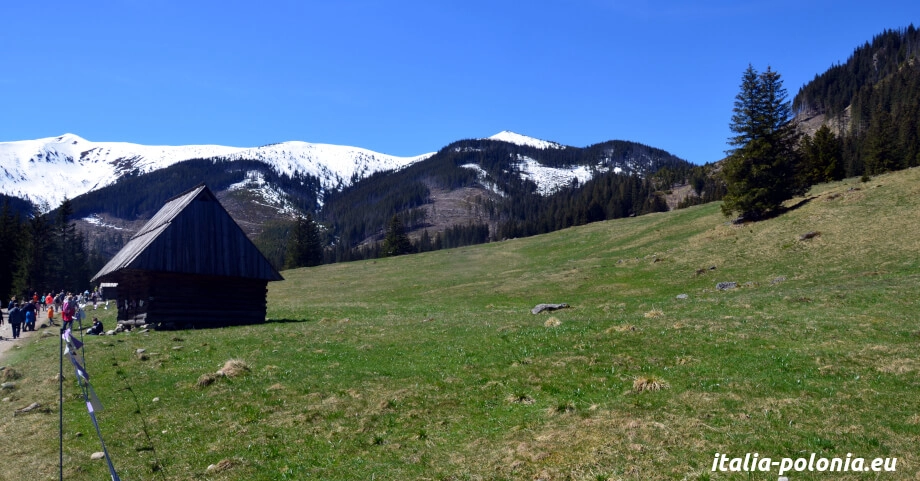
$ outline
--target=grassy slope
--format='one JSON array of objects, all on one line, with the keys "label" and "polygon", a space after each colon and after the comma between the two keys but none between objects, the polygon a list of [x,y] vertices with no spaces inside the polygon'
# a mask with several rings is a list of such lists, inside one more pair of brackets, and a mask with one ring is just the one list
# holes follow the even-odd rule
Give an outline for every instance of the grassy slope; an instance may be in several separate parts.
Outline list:
[{"label": "grassy slope", "polygon": [[[285,272],[286,281],[269,286],[269,317],[284,320],[257,326],[202,331],[162,332],[89,339],[86,353],[96,390],[108,410],[99,415],[106,440],[122,479],[394,479],[749,479],[709,473],[714,452],[768,456],[897,456],[898,473],[882,473],[883,479],[914,479],[920,466],[920,409],[917,404],[920,260],[920,168],[859,183],[853,180],[816,187],[805,204],[779,218],[745,226],[727,225],[716,203],[674,212],[588,225],[538,237],[399,258],[334,265]],[[56,406],[57,341],[52,337],[12,353],[5,361],[23,375],[11,402],[0,404],[0,433],[18,441],[10,450],[21,462],[0,464],[0,479],[57,479],[57,411],[12,416],[12,411],[34,401]],[[70,374],[66,386],[65,479],[105,479],[103,462],[88,459],[99,446]],[[252,372],[199,389],[195,382],[233,357],[247,361]],[[635,394],[631,388],[638,377],[667,382],[669,389]],[[572,308],[533,316],[529,309],[541,302],[567,302]],[[867,479],[851,475],[793,472],[794,479]],[[719,281],[738,281],[738,290],[716,291]],[[205,474],[205,467],[223,460],[228,469]],[[821,235],[801,242],[799,236],[812,230]],[[134,355],[137,348],[147,348],[146,360]],[[751,478],[774,479],[775,473]]]}]

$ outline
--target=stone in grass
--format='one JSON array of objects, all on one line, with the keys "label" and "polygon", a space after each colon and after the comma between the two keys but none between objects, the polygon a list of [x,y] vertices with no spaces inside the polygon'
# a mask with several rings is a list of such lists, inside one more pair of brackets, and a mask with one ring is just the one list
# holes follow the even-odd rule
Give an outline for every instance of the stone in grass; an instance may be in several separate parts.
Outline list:
[{"label": "stone in grass", "polygon": [[91,460],[100,460],[105,458],[105,453],[103,452],[94,452],[90,457]]},{"label": "stone in grass", "polygon": [[42,408],[41,404],[37,403],[32,403],[26,407],[19,409],[18,409],[14,411],[14,415],[27,413]]},{"label": "stone in grass", "polygon": [[539,304],[530,311],[535,315],[545,311],[552,311],[560,309],[569,308],[568,304],[564,303],[558,304]]},{"label": "stone in grass", "polygon": [[0,384],[0,389],[5,390],[12,390],[16,388],[16,384],[13,382],[2,382],[4,383]]},{"label": "stone in grass", "polygon": [[734,289],[738,287],[738,283],[736,282],[720,282],[716,285],[716,289],[722,291],[720,290],[725,290]]},{"label": "stone in grass", "polygon": [[680,294],[676,296],[677,299],[681,299],[681,300],[690,298],[689,297],[688,294]]}]

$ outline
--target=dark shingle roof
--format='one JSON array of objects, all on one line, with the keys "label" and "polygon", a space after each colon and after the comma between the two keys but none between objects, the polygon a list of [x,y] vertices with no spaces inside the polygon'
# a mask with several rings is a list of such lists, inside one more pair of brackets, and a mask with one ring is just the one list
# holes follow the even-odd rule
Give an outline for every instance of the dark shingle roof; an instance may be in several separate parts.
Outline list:
[{"label": "dark shingle roof", "polygon": [[247,278],[274,281],[283,279],[245,234],[205,185],[202,184],[169,200],[93,278],[93,282],[114,278],[120,270],[140,270]]}]

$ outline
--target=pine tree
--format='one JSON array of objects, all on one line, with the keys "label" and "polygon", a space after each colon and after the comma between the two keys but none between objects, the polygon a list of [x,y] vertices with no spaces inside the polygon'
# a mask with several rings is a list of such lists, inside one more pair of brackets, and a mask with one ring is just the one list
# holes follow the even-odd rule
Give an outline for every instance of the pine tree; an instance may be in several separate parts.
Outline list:
[{"label": "pine tree", "polygon": [[780,75],[769,68],[760,74],[750,65],[742,77],[741,89],[736,97],[730,127],[735,134],[728,143],[735,148],[729,151],[722,172],[727,188],[722,209],[726,216],[738,211],[744,219],[757,219],[776,211],[783,202],[802,192],[802,186],[795,173],[798,162],[798,154],[795,149],[798,142],[798,135],[792,122],[792,113]]},{"label": "pine tree", "polygon": [[877,108],[874,113],[869,128],[864,152],[865,156],[865,165],[867,173],[871,175],[881,174],[888,171],[897,170],[903,167],[897,152],[896,133],[892,124],[890,115],[885,109]]},{"label": "pine tree", "polygon": [[844,168],[841,149],[841,142],[825,123],[816,132],[813,138],[807,135],[803,136],[801,145],[802,157],[802,176],[807,185],[838,180],[844,178]]},{"label": "pine tree", "polygon": [[431,238],[429,233],[427,229],[425,229],[422,234],[419,241],[419,252],[426,252],[431,251],[433,246]]},{"label": "pine tree", "polygon": [[301,217],[297,222],[291,234],[286,254],[285,264],[285,268],[291,269],[292,268],[316,266],[321,264],[323,259],[323,248],[318,226],[310,213],[305,217]]},{"label": "pine tree", "polygon": [[14,280],[14,274],[23,254],[23,230],[23,224],[18,215],[14,216],[9,201],[4,201],[0,218],[0,299],[6,301],[13,292]]},{"label": "pine tree", "polygon": [[394,215],[390,221],[386,233],[381,254],[385,257],[397,256],[413,252],[413,248],[401,220],[398,215]]}]

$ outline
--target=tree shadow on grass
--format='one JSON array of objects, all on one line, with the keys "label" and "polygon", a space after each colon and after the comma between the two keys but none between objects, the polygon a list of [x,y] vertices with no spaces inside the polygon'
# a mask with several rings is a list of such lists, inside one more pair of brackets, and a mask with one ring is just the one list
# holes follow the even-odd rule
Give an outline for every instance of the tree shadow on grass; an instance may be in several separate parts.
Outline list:
[{"label": "tree shadow on grass", "polygon": [[811,196],[803,199],[790,206],[781,206],[778,208],[754,217],[748,216],[741,216],[731,221],[734,224],[738,225],[753,222],[758,222],[773,219],[795,210],[805,205],[818,197],[816,196]]},{"label": "tree shadow on grass", "polygon": [[284,318],[280,319],[266,319],[264,324],[275,323],[297,323],[310,322],[310,319],[295,319]]}]

